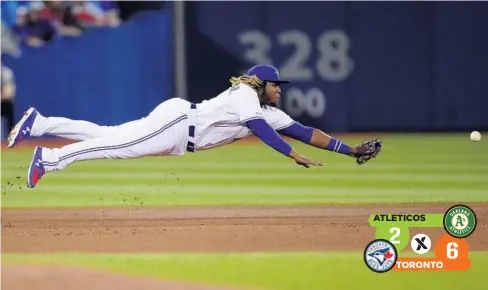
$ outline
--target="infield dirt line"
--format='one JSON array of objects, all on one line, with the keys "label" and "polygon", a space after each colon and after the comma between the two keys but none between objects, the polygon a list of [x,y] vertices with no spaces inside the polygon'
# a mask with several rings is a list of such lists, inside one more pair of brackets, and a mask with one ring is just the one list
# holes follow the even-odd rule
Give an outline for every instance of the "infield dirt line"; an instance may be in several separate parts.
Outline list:
[{"label": "infield dirt line", "polygon": [[[373,213],[444,213],[451,204],[411,204],[407,205],[349,206],[243,207],[148,207],[45,209],[2,209],[3,251],[7,253],[75,251],[80,252],[113,253],[132,252],[272,252],[295,251],[351,251],[364,250],[364,246],[374,238],[374,229],[368,225],[368,216]],[[468,240],[471,250],[488,250],[488,244],[485,238],[488,234],[488,204],[469,204],[477,214],[479,223],[475,232]],[[446,232],[441,228],[411,229],[411,236],[420,231],[436,239]]]}]

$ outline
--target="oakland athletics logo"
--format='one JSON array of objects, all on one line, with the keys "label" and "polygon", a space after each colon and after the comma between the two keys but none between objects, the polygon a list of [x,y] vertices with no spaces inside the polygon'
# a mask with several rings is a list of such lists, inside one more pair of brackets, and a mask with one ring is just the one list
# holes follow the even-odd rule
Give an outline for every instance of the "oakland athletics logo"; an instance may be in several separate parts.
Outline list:
[{"label": "oakland athletics logo", "polygon": [[444,228],[449,235],[456,238],[466,238],[474,232],[477,223],[476,216],[473,210],[467,206],[463,205],[455,205],[448,209],[445,214],[443,220]]}]

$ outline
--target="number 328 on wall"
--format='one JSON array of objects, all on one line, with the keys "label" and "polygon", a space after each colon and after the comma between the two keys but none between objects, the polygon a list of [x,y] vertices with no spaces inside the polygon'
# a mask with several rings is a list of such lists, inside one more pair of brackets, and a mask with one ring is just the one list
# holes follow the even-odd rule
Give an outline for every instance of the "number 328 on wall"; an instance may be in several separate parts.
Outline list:
[{"label": "number 328 on wall", "polygon": [[[330,30],[321,34],[317,39],[316,44],[317,54],[314,64],[318,74],[323,80],[330,81],[341,81],[346,79],[350,75],[353,70],[354,65],[353,61],[349,55],[349,37],[342,30]],[[277,41],[281,47],[292,45],[294,49],[293,53],[278,68],[282,77],[288,79],[296,81],[312,81],[314,77],[313,69],[307,64],[312,52],[312,42],[306,32],[298,30],[287,30],[277,34]],[[239,43],[246,47],[244,54],[245,59],[250,62],[256,64],[273,64],[273,60],[271,57],[272,41],[268,35],[258,30],[243,31],[238,37]]]}]

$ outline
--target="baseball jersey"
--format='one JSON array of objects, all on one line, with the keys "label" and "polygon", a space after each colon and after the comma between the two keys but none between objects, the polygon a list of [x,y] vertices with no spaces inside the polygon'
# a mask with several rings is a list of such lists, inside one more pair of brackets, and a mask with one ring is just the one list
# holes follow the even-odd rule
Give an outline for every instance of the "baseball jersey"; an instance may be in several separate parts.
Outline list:
[{"label": "baseball jersey", "polygon": [[197,105],[196,130],[195,138],[197,150],[204,150],[228,144],[252,134],[245,124],[248,121],[255,119],[264,119],[273,129],[278,130],[285,128],[293,124],[295,121],[282,111],[276,108],[267,106],[263,108],[260,105],[257,93],[249,86],[245,84],[242,84],[228,89],[212,99],[204,101]]}]

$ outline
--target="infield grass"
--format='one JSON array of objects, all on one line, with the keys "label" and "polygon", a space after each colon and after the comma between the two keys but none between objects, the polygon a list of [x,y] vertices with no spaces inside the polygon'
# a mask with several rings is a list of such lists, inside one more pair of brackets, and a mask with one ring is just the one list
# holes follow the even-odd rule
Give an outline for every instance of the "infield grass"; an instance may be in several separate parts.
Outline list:
[{"label": "infield grass", "polygon": [[[26,173],[32,154],[32,150],[18,149],[2,149],[2,207],[65,207],[98,206],[185,205],[252,205],[381,203],[446,202],[488,202],[488,158],[486,142],[471,142],[467,135],[451,134],[425,135],[414,134],[396,135],[383,135],[384,147],[380,157],[363,166],[357,166],[352,158],[306,146],[298,142],[293,142],[294,147],[307,156],[324,161],[324,167],[306,169],[298,166],[291,160],[260,143],[237,144],[178,157],[152,157],[128,160],[103,160],[85,161],[73,164],[64,170],[47,174],[34,189],[25,188]],[[362,140],[357,138],[343,138],[347,143],[356,144]]]},{"label": "infield grass", "polygon": [[3,256],[3,263],[35,263],[85,266],[127,274],[162,278],[166,280],[198,282],[197,283],[235,286],[253,289],[293,290],[336,289],[367,289],[376,290],[380,288],[405,290],[418,289],[482,289],[486,266],[488,266],[488,252],[475,252],[469,254],[473,264],[470,270],[463,272],[392,272],[385,274],[376,274],[367,269],[362,259],[361,253],[274,253],[216,254],[141,254],[137,255],[121,254],[77,254],[73,253],[47,254],[7,254]]}]

